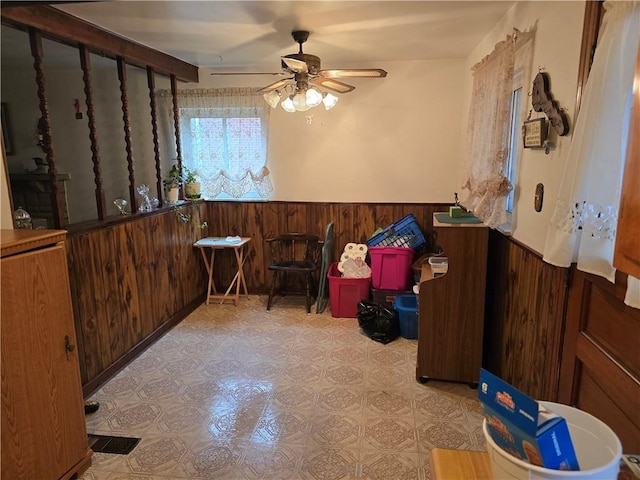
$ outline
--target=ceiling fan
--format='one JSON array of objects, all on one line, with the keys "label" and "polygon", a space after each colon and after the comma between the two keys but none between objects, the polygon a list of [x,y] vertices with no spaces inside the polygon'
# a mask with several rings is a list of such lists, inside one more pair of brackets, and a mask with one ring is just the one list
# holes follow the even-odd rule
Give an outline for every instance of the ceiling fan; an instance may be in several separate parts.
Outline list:
[{"label": "ceiling fan", "polygon": [[345,78],[381,78],[386,77],[387,73],[384,69],[321,69],[321,59],[315,55],[304,53],[301,45],[306,42],[310,32],[299,30],[291,32],[295,42],[299,44],[299,52],[287,55],[281,57],[281,67],[285,75],[292,75],[291,77],[279,80],[257,90],[274,109],[283,97],[282,107],[287,111],[293,112],[306,110],[323,102],[326,109],[332,108],[339,98],[316,88],[320,87],[341,94],[353,91],[355,87],[339,80]]}]

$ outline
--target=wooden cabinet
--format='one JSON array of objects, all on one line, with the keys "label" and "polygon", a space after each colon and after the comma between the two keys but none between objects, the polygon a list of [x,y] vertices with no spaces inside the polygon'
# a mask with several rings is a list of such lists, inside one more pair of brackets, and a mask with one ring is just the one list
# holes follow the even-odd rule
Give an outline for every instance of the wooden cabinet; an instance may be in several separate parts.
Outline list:
[{"label": "wooden cabinet", "polygon": [[448,258],[448,270],[446,274],[420,283],[419,300],[419,319],[417,373],[418,380],[423,382],[432,379],[460,382],[477,383],[482,362],[488,234],[488,227],[482,224],[449,224],[439,222],[434,214],[433,224],[437,243]]},{"label": "wooden cabinet", "polygon": [[92,453],[88,446],[72,310],[65,247],[65,230],[2,230],[1,243],[1,361],[1,478],[15,480],[68,479],[83,472],[90,465]]}]

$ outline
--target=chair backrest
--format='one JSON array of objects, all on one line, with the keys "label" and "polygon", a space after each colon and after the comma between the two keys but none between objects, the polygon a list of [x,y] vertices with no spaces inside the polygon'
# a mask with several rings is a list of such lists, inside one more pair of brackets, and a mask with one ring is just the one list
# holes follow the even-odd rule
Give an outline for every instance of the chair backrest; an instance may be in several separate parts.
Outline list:
[{"label": "chair backrest", "polygon": [[286,233],[265,240],[270,246],[273,263],[286,262],[309,262],[314,264],[318,264],[322,243],[323,243],[317,235],[309,234],[291,233]]}]

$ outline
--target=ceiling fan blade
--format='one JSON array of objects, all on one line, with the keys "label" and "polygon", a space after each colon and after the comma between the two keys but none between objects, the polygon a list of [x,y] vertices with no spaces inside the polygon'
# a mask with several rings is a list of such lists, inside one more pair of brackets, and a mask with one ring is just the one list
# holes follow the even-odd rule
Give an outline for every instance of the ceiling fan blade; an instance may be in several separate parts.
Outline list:
[{"label": "ceiling fan blade", "polygon": [[232,76],[253,75],[260,75],[279,76],[286,75],[282,72],[210,72],[210,75],[223,76]]},{"label": "ceiling fan blade", "polygon": [[292,79],[283,79],[275,82],[271,84],[261,88],[256,92],[258,93],[267,93],[282,87],[292,82]]},{"label": "ceiling fan blade", "polygon": [[355,89],[355,87],[339,81],[334,79],[318,77],[311,80],[314,84],[319,85],[327,89],[334,91],[338,93],[346,93],[350,92]]},{"label": "ceiling fan blade", "polygon": [[367,78],[383,78],[387,76],[387,72],[382,69],[330,69],[328,70],[320,70],[318,73],[321,77],[328,78],[362,77]]},{"label": "ceiling fan blade", "polygon": [[281,59],[284,68],[294,73],[308,73],[308,68],[307,64],[303,61],[288,57],[284,56]]}]

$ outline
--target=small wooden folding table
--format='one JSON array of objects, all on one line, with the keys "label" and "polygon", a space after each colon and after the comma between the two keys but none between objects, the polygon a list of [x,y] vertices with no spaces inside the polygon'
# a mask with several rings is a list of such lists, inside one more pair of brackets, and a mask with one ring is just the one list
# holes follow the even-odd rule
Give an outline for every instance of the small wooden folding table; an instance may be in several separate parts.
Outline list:
[{"label": "small wooden folding table", "polygon": [[[238,304],[241,286],[248,299],[248,293],[245,279],[243,271],[243,266],[246,259],[245,254],[245,247],[247,243],[251,241],[251,237],[207,237],[197,241],[194,246],[199,248],[205,264],[208,275],[208,282],[206,304],[208,305],[210,300],[220,300],[220,304],[227,300],[233,301],[236,307]],[[219,294],[216,287],[213,276],[215,254],[216,250],[223,250],[226,249],[233,249],[236,258],[237,266],[237,271],[233,279],[224,294]],[[208,257],[206,252],[207,248],[211,252]],[[233,288],[235,284],[235,294],[231,293]]]}]

